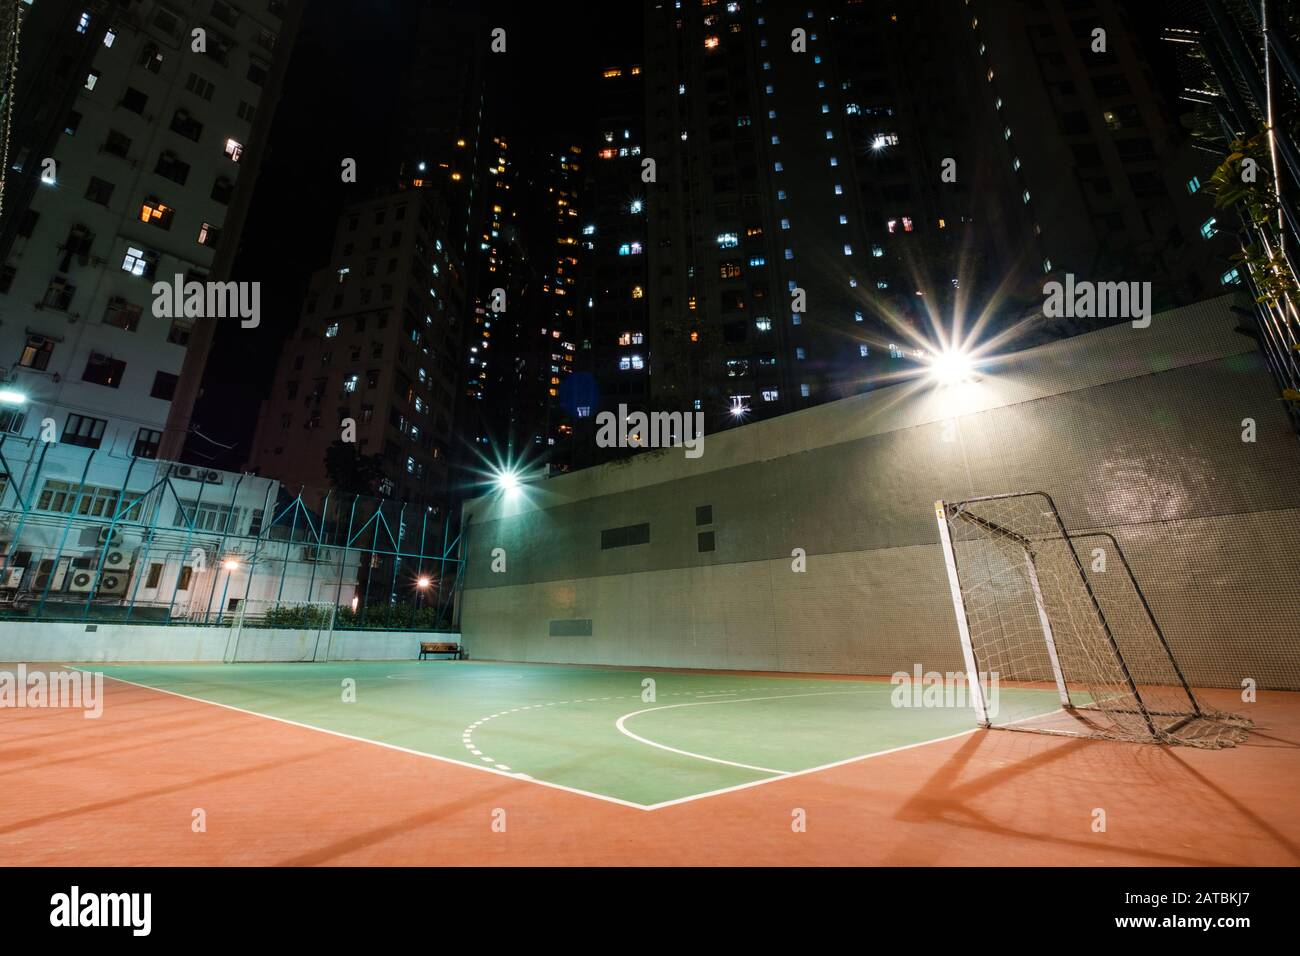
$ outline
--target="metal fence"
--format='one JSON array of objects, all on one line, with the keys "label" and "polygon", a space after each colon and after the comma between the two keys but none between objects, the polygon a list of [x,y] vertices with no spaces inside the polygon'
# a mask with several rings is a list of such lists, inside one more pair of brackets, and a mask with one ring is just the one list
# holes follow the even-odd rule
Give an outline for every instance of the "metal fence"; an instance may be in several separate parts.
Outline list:
[{"label": "metal fence", "polygon": [[239,619],[242,627],[314,627],[332,617],[334,629],[447,630],[456,628],[463,569],[462,536],[450,511],[383,498],[287,488],[275,480],[170,462],[107,455],[93,449],[0,435],[0,620],[114,622],[150,624],[220,624]]}]

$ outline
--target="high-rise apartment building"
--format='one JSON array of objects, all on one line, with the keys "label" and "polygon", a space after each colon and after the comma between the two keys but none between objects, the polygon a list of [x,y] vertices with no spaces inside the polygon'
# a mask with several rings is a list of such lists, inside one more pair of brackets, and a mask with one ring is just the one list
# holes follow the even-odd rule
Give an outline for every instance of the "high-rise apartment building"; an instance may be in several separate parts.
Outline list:
[{"label": "high-rise apartment building", "polygon": [[263,404],[250,461],[260,473],[275,476],[287,485],[322,489],[328,484],[325,466],[327,448],[349,435],[360,454],[382,456],[384,496],[440,509],[446,505],[448,463],[467,304],[463,262],[451,241],[447,208],[434,190],[405,190],[348,205],[340,220],[329,265],[313,274],[297,331],[282,353],[270,398]]},{"label": "high-rise apartment building", "polygon": [[0,242],[0,351],[8,355],[5,389],[23,403],[2,415],[6,431],[29,437],[56,431],[58,442],[97,449],[95,471],[134,458],[174,457],[180,451],[215,322],[241,320],[187,315],[158,318],[153,310],[154,282],[221,280],[233,258],[297,23],[299,3],[234,0],[78,3],[49,0],[32,6],[22,31]]},{"label": "high-rise apartment building", "polygon": [[[1157,88],[1150,61],[1130,22],[1130,10],[1113,0],[1016,0],[1012,3],[965,0],[959,11],[966,35],[957,60],[978,128],[994,132],[1003,144],[1000,194],[1011,199],[1002,204],[1004,218],[1023,239],[1024,259],[1038,264],[1041,276],[1059,278],[1066,273],[1091,280],[1151,282],[1155,311],[1219,294],[1228,271],[1231,248],[1218,240],[1212,199],[1199,190],[1217,163],[1195,149]],[[1108,323],[1101,318],[1048,323],[1045,332],[1067,335]]]},{"label": "high-rise apartment building", "polygon": [[[791,411],[912,376],[922,355],[979,332],[981,340],[1017,326],[1017,342],[1082,331],[1097,321],[1018,324],[1041,311],[1044,283],[1067,272],[1100,281],[1150,281],[1157,308],[1217,292],[1221,248],[1200,238],[1204,200],[1186,187],[1201,166],[1163,107],[1135,32],[1115,3],[1044,0],[990,4],[920,0],[900,7],[849,0],[808,0],[802,3],[649,0],[645,6],[645,47],[637,64],[609,63],[602,72],[598,126],[583,216],[593,308],[584,315],[600,409],[703,411],[709,431]],[[1105,51],[1091,53],[1095,29],[1106,32]],[[653,182],[641,181],[645,160],[654,161]]]}]

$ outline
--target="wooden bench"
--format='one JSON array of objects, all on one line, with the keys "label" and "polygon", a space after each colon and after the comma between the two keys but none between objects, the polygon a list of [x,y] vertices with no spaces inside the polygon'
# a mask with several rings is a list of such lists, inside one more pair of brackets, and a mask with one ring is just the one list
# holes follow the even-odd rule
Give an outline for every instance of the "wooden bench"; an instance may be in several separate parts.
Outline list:
[{"label": "wooden bench", "polygon": [[424,660],[430,654],[453,654],[457,660],[461,658],[462,654],[460,643],[454,642],[422,641],[420,645],[419,659]]}]

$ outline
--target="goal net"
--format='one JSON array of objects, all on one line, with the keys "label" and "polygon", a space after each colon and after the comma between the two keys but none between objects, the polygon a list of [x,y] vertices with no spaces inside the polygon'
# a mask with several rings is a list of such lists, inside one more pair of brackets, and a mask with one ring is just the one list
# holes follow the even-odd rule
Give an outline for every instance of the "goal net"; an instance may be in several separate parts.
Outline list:
[{"label": "goal net", "polygon": [[978,720],[982,726],[1127,740],[1218,747],[1234,745],[1245,737],[1249,720],[1204,708],[1190,688],[1117,541],[1108,534],[1069,534],[1048,494],[1035,491],[936,503],[936,511],[966,667],[971,674],[1056,689],[1061,709],[1012,723],[989,711],[976,679],[971,681]]}]

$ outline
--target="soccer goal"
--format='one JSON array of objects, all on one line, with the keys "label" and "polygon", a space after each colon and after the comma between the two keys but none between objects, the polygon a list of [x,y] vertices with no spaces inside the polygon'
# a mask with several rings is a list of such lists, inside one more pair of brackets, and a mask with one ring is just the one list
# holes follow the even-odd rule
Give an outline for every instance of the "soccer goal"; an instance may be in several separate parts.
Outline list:
[{"label": "soccer goal", "polygon": [[[1040,491],[979,497],[957,502],[937,501],[935,508],[965,663],[970,674],[1055,688],[1062,708],[1029,720],[1001,721],[990,709],[977,679],[971,681],[977,721],[986,727],[1210,747],[1231,746],[1245,738],[1249,720],[1204,708],[1190,687],[1118,542],[1109,534],[1069,534],[1051,498]],[[1079,547],[1087,547],[1088,567],[1080,558]]]},{"label": "soccer goal", "polygon": [[310,655],[302,659],[316,662],[329,660],[333,642],[338,609],[334,601],[312,601],[285,603],[270,601],[241,602],[236,611],[226,615],[226,622],[231,630],[223,660],[229,663],[239,661],[241,640],[249,633],[262,629],[304,630],[311,636]]}]

